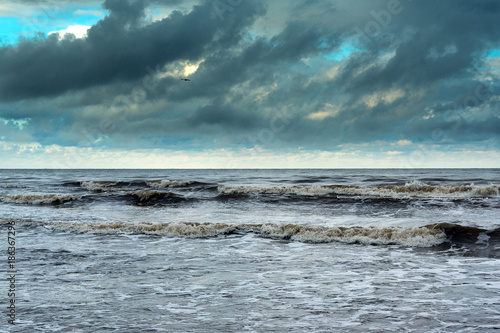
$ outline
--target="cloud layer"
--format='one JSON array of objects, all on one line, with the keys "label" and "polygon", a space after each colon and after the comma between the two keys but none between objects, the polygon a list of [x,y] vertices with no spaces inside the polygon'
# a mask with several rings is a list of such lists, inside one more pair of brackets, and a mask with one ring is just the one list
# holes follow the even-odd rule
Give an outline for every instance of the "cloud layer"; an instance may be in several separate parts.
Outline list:
[{"label": "cloud layer", "polygon": [[35,142],[45,148],[51,146],[105,150],[167,149],[203,152],[222,149],[241,152],[258,147],[278,155],[302,150],[335,153],[359,152],[359,158],[370,158],[370,154],[392,159],[413,156],[418,152],[452,154],[467,151],[498,151],[500,130],[499,59],[493,51],[500,49],[500,2],[491,0],[421,1],[398,0],[344,2],[331,0],[251,1],[193,1],[177,10],[178,2],[134,1],[105,0],[100,10],[109,14],[89,29],[82,39],[69,34],[64,37],[40,35],[0,49],[0,140],[6,148]]}]

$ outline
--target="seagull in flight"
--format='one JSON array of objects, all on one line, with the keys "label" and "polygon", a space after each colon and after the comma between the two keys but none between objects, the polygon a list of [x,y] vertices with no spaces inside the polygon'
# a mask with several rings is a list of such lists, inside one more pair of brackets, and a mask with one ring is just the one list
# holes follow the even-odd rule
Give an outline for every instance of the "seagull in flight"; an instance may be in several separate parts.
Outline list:
[{"label": "seagull in flight", "polygon": [[189,79],[183,78],[185,79],[180,79],[183,81],[192,81]]}]

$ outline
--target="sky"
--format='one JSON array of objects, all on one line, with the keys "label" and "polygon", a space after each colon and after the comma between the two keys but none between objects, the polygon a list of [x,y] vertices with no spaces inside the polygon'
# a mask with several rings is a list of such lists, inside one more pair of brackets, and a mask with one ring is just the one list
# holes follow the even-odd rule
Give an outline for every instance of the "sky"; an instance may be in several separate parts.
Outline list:
[{"label": "sky", "polygon": [[500,2],[496,0],[287,0],[57,0],[2,0],[0,4],[0,168],[401,168],[500,167]]}]

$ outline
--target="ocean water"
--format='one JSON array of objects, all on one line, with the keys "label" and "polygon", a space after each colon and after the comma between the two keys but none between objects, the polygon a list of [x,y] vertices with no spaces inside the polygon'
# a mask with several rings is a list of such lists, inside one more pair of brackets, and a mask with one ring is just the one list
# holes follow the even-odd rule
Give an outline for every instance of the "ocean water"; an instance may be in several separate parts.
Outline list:
[{"label": "ocean water", "polygon": [[[3,275],[7,270],[7,227],[14,225],[16,230],[16,325],[8,324],[7,298],[3,306],[0,332],[412,332],[487,332],[500,330],[500,169],[454,170],[447,169],[399,170],[0,170],[0,216]],[[5,296],[9,287],[7,279],[2,278],[0,293]]]}]

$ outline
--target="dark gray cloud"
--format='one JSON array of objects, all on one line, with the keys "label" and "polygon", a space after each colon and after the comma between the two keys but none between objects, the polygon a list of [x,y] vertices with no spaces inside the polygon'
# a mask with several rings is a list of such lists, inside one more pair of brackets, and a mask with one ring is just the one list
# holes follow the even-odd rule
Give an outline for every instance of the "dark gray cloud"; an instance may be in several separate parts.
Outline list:
[{"label": "dark gray cloud", "polygon": [[205,48],[215,46],[223,48],[227,43],[231,43],[251,21],[261,8],[257,3],[242,4],[241,10],[226,18],[223,26],[213,11],[212,2],[206,2],[197,6],[186,15],[176,11],[163,21],[141,26],[141,19],[144,15],[145,1],[126,1],[108,0],[103,3],[104,8],[110,11],[110,15],[100,21],[88,31],[88,39],[78,39],[68,37],[61,41],[54,35],[49,37],[21,41],[17,46],[0,48],[0,100],[9,101],[35,97],[57,96],[70,90],[83,89],[116,81],[138,79],[147,74],[146,66],[154,68],[179,59],[195,60],[201,57]]},{"label": "dark gray cloud", "polygon": [[[408,86],[412,88],[437,84],[444,80],[469,76],[483,65],[478,55],[483,55],[491,48],[499,44],[500,36],[496,31],[500,24],[497,16],[500,11],[499,3],[491,1],[457,1],[452,3],[448,1],[432,2],[428,1],[412,2],[405,1],[400,13],[386,18],[382,14],[373,16],[384,22],[388,22],[387,27],[381,28],[379,33],[375,33],[368,22],[363,29],[368,32],[363,39],[366,53],[351,61],[348,70],[343,72],[344,81],[354,92],[381,89],[393,86]],[[368,63],[373,63],[374,59],[389,48],[394,43],[395,55],[383,66],[376,66],[353,79],[353,74]],[[375,18],[373,21],[382,26]]]},{"label": "dark gray cloud", "polygon": [[[331,150],[343,144],[406,140],[452,145],[467,142],[498,141],[500,122],[498,70],[491,59],[485,57],[491,49],[500,48],[500,2],[487,0],[402,1],[388,0],[347,2],[322,0],[265,1],[201,1],[189,11],[177,11],[161,21],[148,22],[144,9],[159,4],[153,1],[127,1],[107,0],[102,5],[110,14],[91,28],[86,39],[65,38],[59,41],[55,36],[24,41],[13,47],[0,47],[0,118],[29,117],[33,139],[45,144],[96,145],[98,141],[110,146],[151,148],[167,145],[190,145],[251,147],[256,144],[272,148],[302,147]],[[186,63],[200,63],[197,71],[190,76],[191,82],[180,81]],[[144,81],[155,83],[148,88]]]}]

